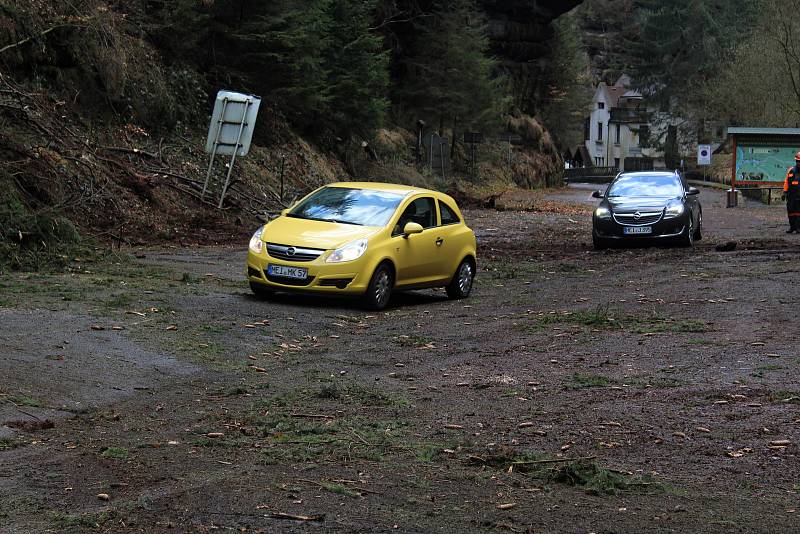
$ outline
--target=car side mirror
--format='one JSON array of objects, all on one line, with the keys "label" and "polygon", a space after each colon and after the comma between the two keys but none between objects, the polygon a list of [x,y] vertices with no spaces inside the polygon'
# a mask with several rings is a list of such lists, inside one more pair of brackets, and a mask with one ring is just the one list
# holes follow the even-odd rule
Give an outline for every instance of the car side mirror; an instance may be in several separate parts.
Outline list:
[{"label": "car side mirror", "polygon": [[591,196],[592,196],[592,198],[600,199],[603,198],[603,194],[602,191],[601,191],[597,190],[599,191],[594,191]]},{"label": "car side mirror", "polygon": [[689,187],[687,191],[687,195],[692,195],[692,196],[701,194],[700,193],[700,191],[698,188],[694,187]]},{"label": "car side mirror", "polygon": [[408,222],[403,229],[403,233],[405,237],[407,237],[413,234],[417,234],[421,233],[424,229],[420,224],[413,222]]}]

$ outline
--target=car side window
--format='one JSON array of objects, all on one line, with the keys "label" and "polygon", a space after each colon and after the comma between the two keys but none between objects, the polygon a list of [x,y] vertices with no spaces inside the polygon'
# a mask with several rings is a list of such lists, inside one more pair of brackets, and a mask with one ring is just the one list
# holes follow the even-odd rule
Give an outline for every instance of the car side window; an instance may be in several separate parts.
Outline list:
[{"label": "car side window", "polygon": [[461,222],[459,216],[448,205],[441,201],[439,201],[441,224],[442,225],[456,224]]},{"label": "car side window", "polygon": [[436,215],[434,198],[429,197],[424,197],[415,200],[405,209],[393,231],[393,235],[401,234],[406,224],[410,222],[414,222],[420,224],[424,229],[436,226]]}]

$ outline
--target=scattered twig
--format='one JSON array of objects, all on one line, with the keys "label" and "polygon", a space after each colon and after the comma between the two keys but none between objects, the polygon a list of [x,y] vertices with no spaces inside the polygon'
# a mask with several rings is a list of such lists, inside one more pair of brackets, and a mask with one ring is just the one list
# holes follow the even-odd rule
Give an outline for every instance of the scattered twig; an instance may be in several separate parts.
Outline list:
[{"label": "scattered twig", "polygon": [[295,413],[291,413],[290,417],[300,418],[321,419],[335,419],[335,417],[330,415],[320,414],[313,414]]},{"label": "scattered twig", "polygon": [[367,441],[361,436],[352,428],[349,428],[349,431],[355,436],[364,444],[367,446],[371,446],[369,442]]},{"label": "scattered twig", "polygon": [[584,461],[596,459],[596,456],[588,456],[586,457],[577,457],[573,458],[553,459],[541,460],[523,461],[519,461],[511,462],[511,465],[530,465],[537,464],[560,463],[576,461]]},{"label": "scattered twig", "polygon": [[298,521],[321,522],[325,520],[325,514],[320,514],[308,516],[291,514],[279,512],[272,512],[268,514],[268,517],[275,519],[291,520]]}]

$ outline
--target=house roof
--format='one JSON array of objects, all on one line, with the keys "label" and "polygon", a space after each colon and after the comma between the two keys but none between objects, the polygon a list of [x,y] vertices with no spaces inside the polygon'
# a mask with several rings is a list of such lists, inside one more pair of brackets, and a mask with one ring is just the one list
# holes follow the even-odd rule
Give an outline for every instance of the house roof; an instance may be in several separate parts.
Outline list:
[{"label": "house roof", "polygon": [[619,102],[620,98],[629,90],[623,86],[606,86],[605,89],[609,97],[609,107],[618,107]]},{"label": "house roof", "polygon": [[800,128],[757,128],[737,127],[733,127],[727,129],[728,135],[760,135],[783,136],[800,136]]}]

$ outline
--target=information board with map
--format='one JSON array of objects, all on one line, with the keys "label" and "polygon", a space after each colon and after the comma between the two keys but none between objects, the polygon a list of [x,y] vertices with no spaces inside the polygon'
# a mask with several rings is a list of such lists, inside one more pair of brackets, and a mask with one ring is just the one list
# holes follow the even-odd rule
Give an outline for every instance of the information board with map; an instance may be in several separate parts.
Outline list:
[{"label": "information board with map", "polygon": [[783,184],[788,169],[794,165],[794,157],[798,150],[796,145],[756,142],[741,142],[737,147],[736,162],[736,183],[775,184]]}]

